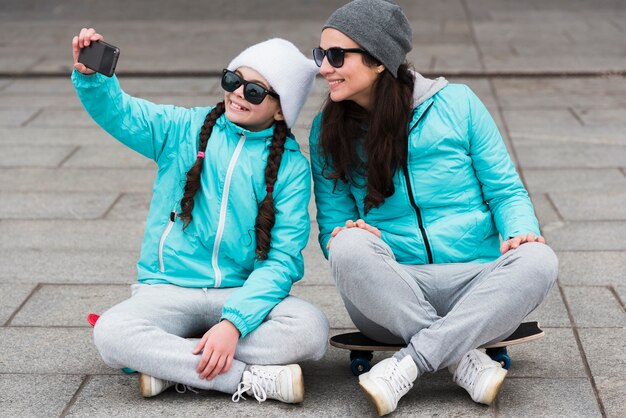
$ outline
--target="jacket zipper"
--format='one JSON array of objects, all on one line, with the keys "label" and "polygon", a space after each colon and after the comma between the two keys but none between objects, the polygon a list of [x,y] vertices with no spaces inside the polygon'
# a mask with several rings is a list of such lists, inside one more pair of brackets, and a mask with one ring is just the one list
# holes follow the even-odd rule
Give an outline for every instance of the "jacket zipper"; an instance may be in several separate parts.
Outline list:
[{"label": "jacket zipper", "polygon": [[214,287],[217,288],[221,286],[222,275],[218,263],[218,257],[219,249],[225,226],[226,214],[227,206],[228,202],[230,185],[235,166],[235,165],[242,150],[246,138],[244,134],[242,134],[229,164],[226,175],[220,208],[218,227],[214,244],[212,258],[212,264],[215,274],[215,283]]},{"label": "jacket zipper", "polygon": [[[433,258],[432,251],[426,232],[420,210],[415,201],[413,194],[408,170],[409,148],[409,139],[407,135],[407,145],[406,160],[403,167],[403,171],[408,192],[410,202],[416,213],[418,224],[424,243],[427,254],[429,264],[433,264]],[[415,128],[419,122],[431,107],[433,103],[431,102],[418,118],[409,131],[409,132]]]},{"label": "jacket zipper", "polygon": [[159,267],[160,272],[164,272],[163,249],[165,241],[173,226],[175,222],[176,210],[170,212],[169,222],[160,238],[159,245],[158,253]]}]

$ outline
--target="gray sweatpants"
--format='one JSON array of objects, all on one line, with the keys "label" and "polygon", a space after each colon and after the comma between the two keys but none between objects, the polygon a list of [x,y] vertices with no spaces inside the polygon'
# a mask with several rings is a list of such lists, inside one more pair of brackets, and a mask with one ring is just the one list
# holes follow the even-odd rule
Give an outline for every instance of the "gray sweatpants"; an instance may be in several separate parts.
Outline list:
[{"label": "gray sweatpants", "polygon": [[433,372],[458,362],[465,353],[484,344],[501,340],[511,334],[530,312],[542,302],[556,281],[558,269],[557,257],[547,244],[527,243],[503,255],[494,262],[482,264],[466,263],[418,265],[404,265],[397,262],[389,246],[371,233],[357,228],[342,230],[332,241],[329,257],[332,273],[347,310],[356,327],[372,339],[393,343],[403,342],[409,345],[394,355],[398,360],[409,354],[416,363],[419,373]]},{"label": "gray sweatpants", "polygon": [[328,321],[321,311],[309,303],[290,295],[273,308],[264,321],[258,328],[239,340],[230,370],[210,380],[200,379],[196,369],[201,356],[192,354],[194,348],[202,335],[219,321],[225,300],[234,289],[218,289],[186,288],[168,284],[156,285],[134,284],[130,298],[112,307],[101,316],[94,329],[94,342],[105,363],[114,368],[127,367],[155,377],[203,389],[234,393],[240,381],[246,365],[288,364],[312,359],[319,360],[326,351],[329,326]]}]

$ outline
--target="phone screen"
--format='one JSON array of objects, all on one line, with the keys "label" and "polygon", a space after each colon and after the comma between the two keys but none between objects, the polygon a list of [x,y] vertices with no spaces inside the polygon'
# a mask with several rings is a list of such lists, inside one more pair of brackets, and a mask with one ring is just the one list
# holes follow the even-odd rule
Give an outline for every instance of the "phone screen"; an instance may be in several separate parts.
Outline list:
[{"label": "phone screen", "polygon": [[78,61],[87,67],[93,70],[110,77],[114,74],[115,69],[119,55],[119,48],[102,41],[96,41],[81,49],[79,54]]}]

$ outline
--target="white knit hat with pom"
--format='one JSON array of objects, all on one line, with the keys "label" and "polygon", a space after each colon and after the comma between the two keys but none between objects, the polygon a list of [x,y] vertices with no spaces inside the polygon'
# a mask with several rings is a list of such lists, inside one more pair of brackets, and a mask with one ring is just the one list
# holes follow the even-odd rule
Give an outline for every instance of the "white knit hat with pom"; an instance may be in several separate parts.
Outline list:
[{"label": "white knit hat with pom", "polygon": [[293,127],[300,111],[306,100],[313,86],[316,75],[319,69],[312,60],[305,57],[295,45],[288,41],[280,38],[273,38],[249,47],[232,60],[227,68],[233,72],[241,67],[248,67],[260,73],[268,82],[272,88],[280,97],[281,108],[288,128]]}]

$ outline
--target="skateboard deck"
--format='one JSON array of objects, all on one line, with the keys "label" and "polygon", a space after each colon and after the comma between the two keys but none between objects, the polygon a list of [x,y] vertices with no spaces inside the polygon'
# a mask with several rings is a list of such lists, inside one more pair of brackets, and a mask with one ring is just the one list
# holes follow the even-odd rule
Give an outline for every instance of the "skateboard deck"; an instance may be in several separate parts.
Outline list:
[{"label": "skateboard deck", "polygon": [[[394,352],[406,347],[406,344],[391,344],[379,342],[371,339],[359,332],[353,332],[336,335],[330,338],[330,345],[342,349],[350,350],[350,358],[352,362],[352,372],[356,375],[362,374],[370,369],[374,351],[392,351]],[[501,363],[504,369],[509,369],[511,362],[506,347],[521,344],[543,338],[545,334],[539,326],[538,322],[524,322],[508,337],[501,341],[480,347],[485,348],[487,353],[492,359]]]}]

